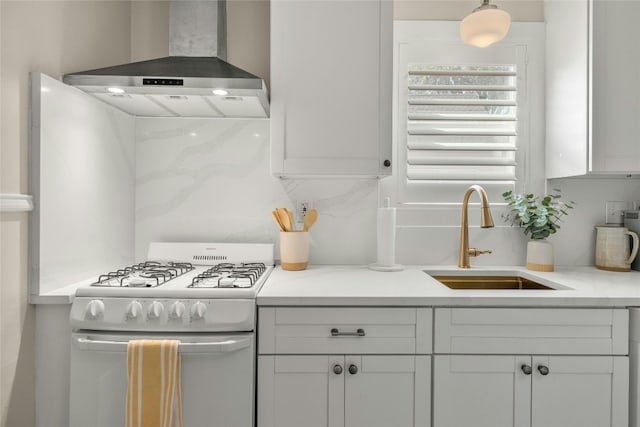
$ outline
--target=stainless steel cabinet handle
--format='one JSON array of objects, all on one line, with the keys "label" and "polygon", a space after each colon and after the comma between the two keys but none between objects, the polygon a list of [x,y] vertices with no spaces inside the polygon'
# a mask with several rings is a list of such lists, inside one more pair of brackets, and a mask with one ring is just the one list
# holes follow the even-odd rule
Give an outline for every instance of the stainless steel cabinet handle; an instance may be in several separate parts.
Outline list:
[{"label": "stainless steel cabinet handle", "polygon": [[522,372],[526,375],[531,375],[532,371],[532,367],[530,365],[524,364],[521,367]]},{"label": "stainless steel cabinet handle", "polygon": [[354,336],[360,337],[365,336],[365,332],[363,328],[359,328],[354,332],[341,332],[336,328],[332,328],[331,331],[331,336]]},{"label": "stainless steel cabinet handle", "polygon": [[357,366],[353,364],[350,364],[348,369],[349,373],[353,375],[357,374],[358,370]]},{"label": "stainless steel cabinet handle", "polygon": [[343,371],[343,369],[341,365],[337,364],[333,366],[333,371],[336,375],[340,375]]},{"label": "stainless steel cabinet handle", "polygon": [[548,367],[543,365],[539,365],[537,368],[541,375],[545,376],[549,374],[549,369]]}]

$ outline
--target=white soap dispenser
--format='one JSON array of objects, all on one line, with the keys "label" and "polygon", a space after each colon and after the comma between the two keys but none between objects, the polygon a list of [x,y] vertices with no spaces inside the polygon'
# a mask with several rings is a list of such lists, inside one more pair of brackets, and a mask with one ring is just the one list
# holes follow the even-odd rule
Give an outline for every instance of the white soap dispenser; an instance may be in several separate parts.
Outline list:
[{"label": "white soap dispenser", "polygon": [[391,207],[390,198],[385,197],[383,207],[377,209],[377,262],[369,266],[370,269],[378,271],[398,271],[403,270],[403,266],[395,263],[395,244],[396,208]]}]

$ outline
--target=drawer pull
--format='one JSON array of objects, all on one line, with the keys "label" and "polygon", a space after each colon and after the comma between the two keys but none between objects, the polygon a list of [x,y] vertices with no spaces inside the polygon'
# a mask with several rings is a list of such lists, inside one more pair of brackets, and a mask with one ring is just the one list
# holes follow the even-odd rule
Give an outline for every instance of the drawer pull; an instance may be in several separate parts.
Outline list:
[{"label": "drawer pull", "polygon": [[539,365],[537,368],[541,375],[545,376],[549,374],[549,369],[548,367],[543,365]]},{"label": "drawer pull", "polygon": [[341,365],[337,364],[336,363],[333,367],[333,370],[334,374],[339,375],[343,372],[343,369]]},{"label": "drawer pull", "polygon": [[351,364],[348,369],[348,370],[351,375],[353,375],[357,374],[358,370],[357,366],[353,364]]},{"label": "drawer pull", "polygon": [[365,336],[365,332],[363,328],[359,328],[354,332],[341,332],[336,328],[332,328],[331,331],[331,336],[335,336],[334,337],[338,336],[357,337],[361,337]]},{"label": "drawer pull", "polygon": [[524,364],[521,367],[522,372],[526,375],[531,375],[532,371],[532,367],[530,365]]}]

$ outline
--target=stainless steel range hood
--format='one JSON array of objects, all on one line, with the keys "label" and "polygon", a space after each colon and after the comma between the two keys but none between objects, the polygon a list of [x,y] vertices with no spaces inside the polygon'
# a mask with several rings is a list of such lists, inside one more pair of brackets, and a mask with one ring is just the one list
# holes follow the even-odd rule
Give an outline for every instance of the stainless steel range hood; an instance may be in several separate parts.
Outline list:
[{"label": "stainless steel range hood", "polygon": [[170,2],[170,56],[162,58],[67,74],[63,77],[63,81],[80,89],[107,103],[135,116],[157,117],[269,117],[269,109],[267,89],[262,79],[226,62],[226,0],[186,1]]}]

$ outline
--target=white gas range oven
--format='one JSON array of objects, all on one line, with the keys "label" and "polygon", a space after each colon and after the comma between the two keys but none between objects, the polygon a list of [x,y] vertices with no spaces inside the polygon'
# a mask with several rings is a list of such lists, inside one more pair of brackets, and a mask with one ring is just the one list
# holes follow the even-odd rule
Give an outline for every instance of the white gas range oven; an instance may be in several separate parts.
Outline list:
[{"label": "white gas range oven", "polygon": [[70,427],[112,427],[125,425],[125,401],[127,385],[126,353],[128,341],[134,339],[180,339],[179,351],[182,363],[181,382],[184,427],[249,427],[254,425],[255,389],[255,361],[256,295],[273,269],[273,244],[151,243],[147,261],[99,276],[93,284],[78,289],[71,310],[72,341],[71,360]]}]

